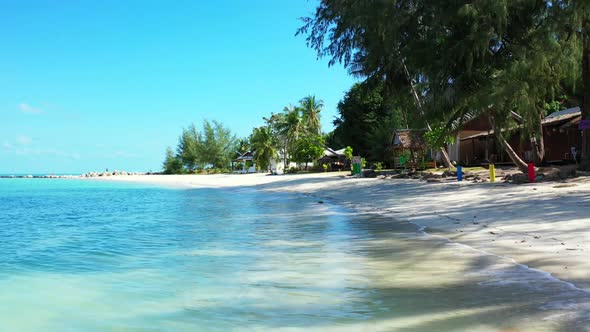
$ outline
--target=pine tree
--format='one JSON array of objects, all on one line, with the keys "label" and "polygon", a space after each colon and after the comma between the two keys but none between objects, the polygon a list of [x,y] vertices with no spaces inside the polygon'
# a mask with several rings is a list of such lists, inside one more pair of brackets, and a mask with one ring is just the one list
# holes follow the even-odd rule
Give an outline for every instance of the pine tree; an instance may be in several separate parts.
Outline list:
[{"label": "pine tree", "polygon": [[555,65],[559,47],[552,26],[551,6],[548,1],[535,0],[509,1],[504,0],[456,1],[419,0],[353,1],[323,0],[317,9],[313,18],[304,18],[304,25],[297,33],[308,33],[308,45],[315,49],[319,56],[330,56],[330,64],[341,63],[353,73],[369,80],[384,80],[384,98],[386,102],[399,94],[411,94],[415,102],[415,111],[430,130],[432,124],[444,123],[447,130],[455,129],[474,116],[487,116],[495,129],[495,136],[520,170],[526,171],[526,165],[506,141],[503,131],[513,128],[514,124],[510,115],[516,113],[525,120],[523,134],[528,135],[539,135],[540,121],[545,100],[556,92],[563,74],[561,67]]}]

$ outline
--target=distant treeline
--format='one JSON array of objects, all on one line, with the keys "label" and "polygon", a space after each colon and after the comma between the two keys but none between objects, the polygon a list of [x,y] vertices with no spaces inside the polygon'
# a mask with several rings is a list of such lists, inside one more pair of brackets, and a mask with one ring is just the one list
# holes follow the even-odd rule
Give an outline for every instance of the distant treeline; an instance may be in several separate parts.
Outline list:
[{"label": "distant treeline", "polygon": [[[322,156],[324,149],[324,136],[321,131],[320,114],[324,103],[311,95],[300,100],[297,106],[288,106],[278,113],[272,113],[268,118],[264,118],[265,125],[253,129],[252,133],[246,138],[238,139],[230,130],[218,122],[205,120],[200,130],[193,124],[183,130],[179,138],[176,150],[168,147],[163,165],[164,173],[171,174],[196,173],[217,173],[230,171],[233,160],[249,150],[254,154],[254,161],[259,170],[267,171],[272,160],[282,162],[286,170],[291,161],[298,163],[307,163],[312,162]],[[247,165],[238,165],[239,168]]]}]

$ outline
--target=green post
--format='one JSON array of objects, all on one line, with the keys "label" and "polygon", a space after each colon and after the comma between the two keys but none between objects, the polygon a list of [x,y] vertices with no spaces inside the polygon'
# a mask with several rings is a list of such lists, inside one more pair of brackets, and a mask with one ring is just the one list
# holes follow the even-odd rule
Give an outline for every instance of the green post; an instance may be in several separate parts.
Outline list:
[{"label": "green post", "polygon": [[400,158],[400,164],[404,169],[405,167],[406,159],[404,155],[401,155]]},{"label": "green post", "polygon": [[360,175],[362,170],[362,160],[360,156],[354,156],[352,160],[352,167],[353,165],[352,174],[355,175]]}]

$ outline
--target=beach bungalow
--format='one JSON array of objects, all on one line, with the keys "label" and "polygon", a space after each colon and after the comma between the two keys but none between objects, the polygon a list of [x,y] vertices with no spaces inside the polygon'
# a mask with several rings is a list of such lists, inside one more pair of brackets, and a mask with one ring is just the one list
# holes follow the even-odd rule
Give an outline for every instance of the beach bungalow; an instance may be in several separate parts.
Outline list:
[{"label": "beach bungalow", "polygon": [[[391,145],[389,154],[394,156],[394,168],[406,167],[409,165],[414,168],[418,166],[418,162],[421,162],[423,158],[428,151],[426,142],[424,138],[425,129],[403,129],[401,130],[396,130],[393,135],[392,145]],[[409,151],[409,158],[405,157]]]},{"label": "beach bungalow", "polygon": [[[543,141],[545,149],[545,161],[549,163],[561,163],[574,161],[573,153],[580,150],[582,142],[582,132],[578,128],[581,118],[581,112],[579,106],[553,113],[542,120],[543,136]],[[504,150],[497,144],[492,130],[482,122],[481,118],[467,124],[464,130],[460,131],[457,142],[450,147],[451,159],[456,160],[466,165],[478,165],[492,162],[498,164],[513,164]],[[522,159],[526,161],[532,161],[533,157],[531,141],[520,139],[520,126],[512,131],[508,141]],[[477,129],[483,129],[476,133]]]},{"label": "beach bungalow", "polygon": [[254,161],[254,157],[253,152],[249,151],[247,151],[239,156],[239,157],[233,160],[233,163],[237,163],[243,166],[238,170],[234,170],[233,174],[234,173],[254,173],[258,170],[256,170],[256,165]]},{"label": "beach bungalow", "polygon": [[317,160],[316,164],[319,165],[324,165],[324,164],[328,165],[328,170],[332,171],[344,169],[346,163],[346,159],[344,151],[346,149],[334,150],[328,147],[325,147],[323,156]]}]

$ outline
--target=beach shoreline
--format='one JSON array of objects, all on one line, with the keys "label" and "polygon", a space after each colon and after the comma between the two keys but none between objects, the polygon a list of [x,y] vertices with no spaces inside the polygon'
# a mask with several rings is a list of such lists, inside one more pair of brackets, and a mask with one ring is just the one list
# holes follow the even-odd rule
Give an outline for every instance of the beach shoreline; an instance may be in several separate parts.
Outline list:
[{"label": "beach shoreline", "polygon": [[590,218],[586,214],[586,209],[590,204],[590,179],[580,178],[565,181],[518,185],[499,183],[475,183],[446,181],[441,183],[428,183],[423,181],[402,179],[354,178],[346,177],[347,172],[271,176],[263,174],[189,175],[147,175],[102,177],[88,179],[94,181],[116,181],[131,182],[182,189],[201,188],[255,188],[269,193],[280,192],[303,194],[352,209],[360,214],[371,214],[413,223],[430,235],[442,237],[456,243],[493,255],[503,257],[530,268],[547,273],[556,278],[569,283],[574,287],[590,291],[590,252],[586,249],[590,238]]}]

